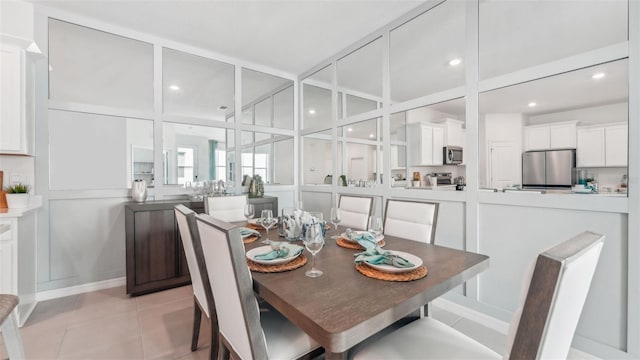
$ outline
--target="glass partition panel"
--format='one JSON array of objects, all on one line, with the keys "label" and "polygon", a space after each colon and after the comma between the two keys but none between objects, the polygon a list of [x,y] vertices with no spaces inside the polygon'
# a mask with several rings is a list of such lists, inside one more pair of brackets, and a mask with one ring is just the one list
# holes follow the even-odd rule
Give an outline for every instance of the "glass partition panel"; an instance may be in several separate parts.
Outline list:
[{"label": "glass partition panel", "polygon": [[[377,126],[379,119],[371,119],[338,128],[338,139],[340,152],[339,156],[342,165],[340,174],[346,177],[347,185],[352,186],[365,187],[375,185],[378,179],[378,155]],[[338,184],[343,185],[339,180]]]},{"label": "glass partition panel", "polygon": [[[436,187],[441,190],[454,190],[456,183],[466,184],[465,178],[466,172],[464,161],[460,156],[469,156],[464,153],[473,153],[475,149],[467,149],[465,143],[465,104],[464,97],[393,114],[394,127],[399,126],[402,122],[406,123],[404,133],[406,137],[406,154],[397,154],[397,164],[406,164],[406,171],[403,176],[401,169],[391,171],[398,181],[397,186],[426,187]],[[404,141],[400,139],[404,132],[396,130],[397,141],[392,140],[391,145],[398,144],[397,150],[401,151]],[[456,156],[445,156],[445,149],[456,149]]]},{"label": "glass partition panel", "polygon": [[242,173],[243,177],[259,175],[266,184],[274,184],[289,185],[293,184],[294,173],[293,150],[293,137],[289,136],[246,131],[242,131],[242,136],[243,140],[241,161]]},{"label": "glass partition panel", "polygon": [[[121,189],[131,187],[132,180],[140,178],[153,185],[153,121],[56,110],[49,110],[50,178],[49,186],[53,190]],[[80,172],[84,176],[77,176]]]},{"label": "glass partition panel", "polygon": [[[485,79],[587,52],[628,41],[628,1],[508,1],[490,0],[480,2],[479,15],[479,56],[480,78]],[[496,21],[496,19],[508,19],[508,21]]]},{"label": "glass partition panel", "polygon": [[406,179],[406,158],[407,154],[406,125],[406,112],[398,112],[400,113],[391,114],[390,121],[390,163],[391,177],[390,179],[392,187],[403,187],[407,186]]},{"label": "glass partition panel", "polygon": [[303,152],[302,154],[303,158],[302,160],[303,184],[308,185],[320,185],[330,183],[333,175],[333,162],[332,141],[331,130],[305,135],[302,138]]},{"label": "glass partition panel", "polygon": [[165,176],[165,184],[187,185],[196,181],[215,180],[233,180],[226,177],[228,165],[227,158],[229,148],[227,139],[233,138],[234,130],[213,127],[163,122],[163,149]]},{"label": "glass partition panel", "polygon": [[[626,192],[626,184],[622,186],[622,178],[627,176],[628,134],[628,60],[624,59],[574,71],[563,74],[482,93],[479,98],[479,145],[479,183],[480,187],[497,188],[515,187],[559,189],[569,193],[574,184],[586,185],[595,192]],[[559,149],[570,149],[569,160],[550,175],[541,168],[535,166],[533,159],[535,153]],[[557,151],[546,154],[559,154]]]},{"label": "glass partition panel", "polygon": [[465,82],[465,11],[466,1],[445,1],[390,32],[390,74],[391,98],[393,103],[402,102],[454,88],[463,86]]},{"label": "glass partition panel", "polygon": [[54,19],[49,19],[49,95],[52,100],[147,111],[153,111],[153,45],[143,42]]},{"label": "glass partition panel", "polygon": [[302,80],[302,128],[305,129],[330,126],[333,122],[331,95],[333,66],[330,65]]},{"label": "glass partition panel", "polygon": [[[337,63],[337,83],[339,91],[347,94],[346,109],[346,116],[352,116],[377,108],[377,101],[380,101],[382,97],[382,77],[383,43],[381,38],[378,38],[341,59]],[[350,94],[353,98],[348,98]]]},{"label": "glass partition panel", "polygon": [[265,73],[243,68],[242,71],[242,95],[243,123],[259,125],[269,127],[275,127],[289,129],[293,129],[293,80],[283,78]]},{"label": "glass partition panel", "polygon": [[163,47],[163,110],[165,114],[184,116],[222,121],[232,120],[231,116],[234,108],[234,66],[229,64]]}]

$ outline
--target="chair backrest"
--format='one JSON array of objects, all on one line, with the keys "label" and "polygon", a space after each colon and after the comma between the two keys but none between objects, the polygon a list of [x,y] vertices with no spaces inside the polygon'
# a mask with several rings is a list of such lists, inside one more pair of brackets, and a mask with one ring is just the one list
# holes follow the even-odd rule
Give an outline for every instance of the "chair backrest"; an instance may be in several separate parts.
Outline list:
[{"label": "chair backrest", "polygon": [[266,344],[260,321],[259,310],[253,289],[253,281],[246,262],[244,245],[242,241],[239,228],[206,215],[198,215],[196,219],[212,290],[217,307],[219,331],[227,345],[242,359],[268,359]]},{"label": "chair backrest", "polygon": [[197,213],[185,206],[180,204],[175,206],[174,210],[177,221],[180,234],[191,278],[194,295],[209,318],[215,321],[215,307],[214,303],[201,243],[195,219]]},{"label": "chair backrest", "polygon": [[508,350],[504,358],[513,359],[555,359],[566,358],[579,320],[603,245],[604,236],[590,232],[585,232],[573,238],[549,249],[538,256],[533,269],[526,297],[521,308],[515,315],[509,331]]},{"label": "chair backrest", "polygon": [[341,220],[340,225],[351,228],[362,230],[367,229],[368,220],[372,210],[373,199],[372,197],[358,196],[353,196],[341,195],[340,197],[338,206],[341,212]]},{"label": "chair backrest", "polygon": [[433,244],[435,240],[435,234],[437,222],[439,203],[408,201],[388,199],[386,205],[384,227],[384,234],[390,235],[412,240]]},{"label": "chair backrest", "polygon": [[[247,202],[247,195],[234,195],[232,196],[220,196],[206,197],[204,202],[205,208],[205,212],[209,215],[217,219],[227,222],[234,222],[246,220],[244,213],[244,207]],[[255,215],[259,217],[259,214]]]}]

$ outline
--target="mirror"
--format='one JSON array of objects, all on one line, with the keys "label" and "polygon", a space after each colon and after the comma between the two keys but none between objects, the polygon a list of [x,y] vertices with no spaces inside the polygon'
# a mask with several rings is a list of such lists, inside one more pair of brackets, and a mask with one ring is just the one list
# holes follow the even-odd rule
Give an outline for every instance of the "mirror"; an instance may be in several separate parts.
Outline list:
[{"label": "mirror", "polygon": [[443,91],[464,86],[465,82],[465,36],[466,22],[465,13],[466,1],[446,1],[400,26],[390,31],[390,83],[392,103],[402,102]]},{"label": "mirror", "polygon": [[308,185],[316,185],[331,184],[331,180],[333,175],[332,134],[330,129],[325,131],[304,135],[302,138],[302,145],[303,149],[302,158],[303,184]]},{"label": "mirror", "polygon": [[[480,121],[479,155],[480,187],[501,188],[527,184],[528,180],[523,178],[523,151],[575,148],[575,171],[583,170],[597,180],[601,192],[627,192],[619,187],[623,175],[627,175],[628,137],[627,130],[629,109],[628,70],[628,59],[623,59],[537,80],[482,93],[479,97]],[[576,182],[575,175],[569,174],[569,178],[560,184],[568,189]]]},{"label": "mirror", "polygon": [[[479,13],[479,72],[481,80],[546,63],[628,41],[628,1],[509,1],[489,0],[480,2]],[[495,19],[510,19],[506,23]]]},{"label": "mirror", "polygon": [[[371,119],[338,128],[339,157],[341,166],[341,175],[345,175],[348,186],[367,187],[373,187],[378,181],[378,159],[379,155],[378,148],[378,125],[381,119]],[[338,185],[343,185],[340,181]]]},{"label": "mirror", "polygon": [[[242,131],[242,154],[241,158],[242,176],[247,175],[251,177],[255,175],[260,175],[266,184],[285,185],[292,185],[294,182],[293,160],[294,148],[294,139],[290,136],[246,131]],[[250,184],[244,184],[245,187]]]},{"label": "mirror", "polygon": [[391,150],[392,186],[402,187],[429,188],[437,190],[455,190],[458,182],[465,184],[466,169],[464,163],[446,164],[443,150],[445,146],[461,148],[464,156],[474,152],[473,149],[465,149],[466,130],[465,119],[465,98],[459,98],[443,102],[392,114],[391,119]]},{"label": "mirror", "polygon": [[326,127],[333,122],[331,95],[332,83],[332,76],[333,66],[329,65],[306,78],[302,82],[302,128],[306,129],[322,127]]},{"label": "mirror", "polygon": [[227,177],[227,172],[231,173],[231,164],[227,152],[229,148],[229,140],[233,139],[234,130],[221,128],[164,122],[163,127],[163,148],[165,184],[186,185],[197,181],[218,180],[232,181],[232,178]]},{"label": "mirror", "polygon": [[242,70],[242,122],[246,124],[252,124],[269,127],[288,129],[293,129],[293,81],[291,80],[268,74],[244,68]]},{"label": "mirror", "polygon": [[219,121],[234,121],[231,117],[234,107],[234,66],[229,64],[167,48],[163,48],[163,110],[165,114],[207,119]]},{"label": "mirror", "polygon": [[382,101],[382,78],[383,42],[381,38],[378,38],[337,61],[337,84],[340,95],[344,96],[341,102],[344,107],[340,112],[348,117],[373,110],[378,109],[378,102]]}]

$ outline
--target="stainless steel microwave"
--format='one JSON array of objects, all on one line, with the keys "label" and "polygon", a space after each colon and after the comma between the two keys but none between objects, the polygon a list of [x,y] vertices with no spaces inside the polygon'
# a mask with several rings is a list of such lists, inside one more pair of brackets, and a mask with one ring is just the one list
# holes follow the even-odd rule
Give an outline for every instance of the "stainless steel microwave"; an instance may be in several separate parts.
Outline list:
[{"label": "stainless steel microwave", "polygon": [[458,146],[444,146],[443,149],[443,164],[448,165],[455,165],[463,163],[463,148]]}]

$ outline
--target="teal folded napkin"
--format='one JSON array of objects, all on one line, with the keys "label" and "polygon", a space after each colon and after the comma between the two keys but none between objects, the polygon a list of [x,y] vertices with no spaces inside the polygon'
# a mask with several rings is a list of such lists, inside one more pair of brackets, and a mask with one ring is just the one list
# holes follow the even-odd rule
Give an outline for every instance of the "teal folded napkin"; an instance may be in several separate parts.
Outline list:
[{"label": "teal folded napkin", "polygon": [[396,255],[377,246],[373,248],[370,248],[362,252],[354,254],[355,260],[353,261],[357,264],[364,262],[371,264],[378,265],[391,265],[395,267],[401,268],[405,268],[414,267],[415,265],[409,261],[398,255]]},{"label": "teal folded napkin", "polygon": [[242,239],[246,239],[246,238],[254,236],[261,237],[261,233],[256,230],[245,227],[240,227],[240,232]]},{"label": "teal folded napkin", "polygon": [[358,233],[353,232],[349,234],[351,241],[355,241],[365,249],[371,249],[377,247],[377,242],[375,237],[372,233],[363,231]]},{"label": "teal folded napkin", "polygon": [[296,257],[302,253],[304,249],[302,246],[291,244],[284,242],[273,242],[269,245],[271,245],[272,251],[262,254],[258,254],[254,256],[255,259],[260,260],[271,260],[279,258],[292,258]]}]

